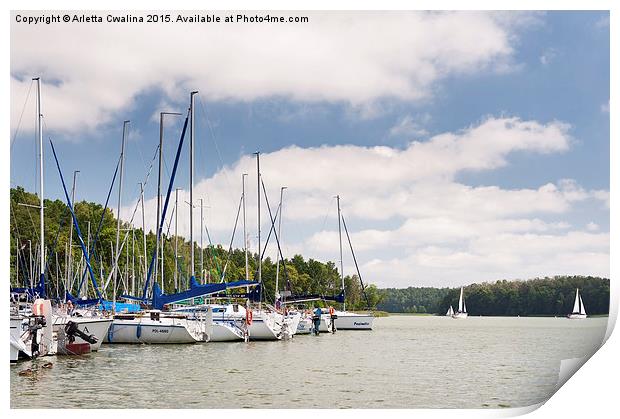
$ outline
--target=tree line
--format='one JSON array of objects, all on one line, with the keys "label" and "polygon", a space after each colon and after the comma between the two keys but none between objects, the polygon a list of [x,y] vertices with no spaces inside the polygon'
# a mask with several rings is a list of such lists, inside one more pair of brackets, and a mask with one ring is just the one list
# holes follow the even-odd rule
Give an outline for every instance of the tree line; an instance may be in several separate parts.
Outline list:
[{"label": "tree line", "polygon": [[[547,315],[562,316],[572,312],[576,291],[578,287],[588,315],[609,314],[609,279],[589,276],[556,276],[526,280],[499,280],[493,283],[486,282],[474,284],[464,287],[464,294],[469,315],[498,316],[518,316]],[[388,288],[380,290],[381,299],[376,308],[391,312],[445,314],[451,304],[455,310],[458,306],[460,288],[420,288],[411,287],[403,289]]]}]

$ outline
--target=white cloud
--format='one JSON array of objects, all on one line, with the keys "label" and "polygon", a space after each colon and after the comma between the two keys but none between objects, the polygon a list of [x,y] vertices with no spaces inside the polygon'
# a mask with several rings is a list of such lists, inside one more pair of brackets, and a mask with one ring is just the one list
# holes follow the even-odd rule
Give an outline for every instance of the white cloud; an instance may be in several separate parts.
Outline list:
[{"label": "white cloud", "polygon": [[[600,202],[604,212],[610,197],[607,191],[585,189],[572,179],[562,179],[533,188],[504,189],[497,186],[470,186],[456,180],[460,172],[492,170],[508,164],[509,155],[516,152],[539,153],[564,152],[571,144],[567,126],[560,122],[542,123],[511,118],[488,118],[459,132],[435,135],[424,142],[412,142],[405,149],[346,145],[309,148],[290,147],[260,156],[262,173],[271,202],[272,212],[276,210],[280,185],[288,186],[285,196],[285,251],[290,257],[294,252],[323,260],[337,260],[338,242],[334,195],[339,194],[355,248],[367,280],[383,285],[406,286],[414,284],[457,285],[463,282],[567,273],[588,273],[608,275],[609,235],[587,226],[583,232],[564,221],[577,205]],[[242,173],[249,173],[246,185],[248,193],[248,225],[252,236],[256,235],[256,192],[255,161],[252,156],[243,156],[231,166],[224,167],[213,176],[196,183],[195,197],[208,197],[210,206],[205,215],[213,238],[228,244],[239,201]],[[188,235],[188,208],[184,205],[179,220],[181,234]],[[269,230],[268,214],[263,203],[262,227],[265,238]],[[147,219],[154,220],[155,200],[147,201]],[[348,261],[346,273],[353,273],[353,265]],[[186,192],[181,192],[180,201],[188,200]],[[200,220],[195,212],[195,227]],[[200,236],[197,226],[194,238]]]},{"label": "white cloud", "polygon": [[403,137],[424,137],[428,135],[428,131],[423,126],[430,121],[431,117],[429,113],[423,113],[425,114],[415,116],[407,115],[399,120],[394,126],[390,128],[389,133],[390,136]]},{"label": "white cloud", "polygon": [[310,23],[297,25],[115,25],[113,31],[107,24],[37,25],[11,24],[11,121],[15,125],[31,76],[40,74],[44,82],[43,98],[47,126],[53,130],[75,133],[121,118],[119,114],[134,107],[137,95],[154,90],[162,91],[167,102],[184,103],[188,90],[199,89],[203,98],[214,100],[248,101],[268,97],[281,97],[303,102],[327,101],[348,104],[354,108],[371,109],[383,98],[416,101],[431,96],[435,84],[449,76],[478,73],[482,71],[504,71],[511,66],[518,31],[532,19],[525,14],[466,12],[357,12],[329,13],[309,12]]}]

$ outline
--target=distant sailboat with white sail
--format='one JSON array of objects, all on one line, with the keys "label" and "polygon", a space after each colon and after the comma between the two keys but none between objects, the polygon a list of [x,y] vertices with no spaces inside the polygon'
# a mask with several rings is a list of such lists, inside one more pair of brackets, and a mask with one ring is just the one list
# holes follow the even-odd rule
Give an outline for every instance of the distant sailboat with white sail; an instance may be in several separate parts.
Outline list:
[{"label": "distant sailboat with white sail", "polygon": [[458,308],[457,311],[452,314],[452,318],[457,319],[463,319],[468,317],[468,313],[467,313],[465,301],[463,293],[463,287],[461,287],[459,302]]},{"label": "distant sailboat with white sail", "polygon": [[450,316],[450,317],[454,315],[455,312],[454,311],[452,305],[450,305],[448,310],[446,314],[446,316]]},{"label": "distant sailboat with white sail", "polygon": [[587,318],[587,316],[583,302],[581,296],[579,292],[579,289],[577,289],[576,292],[574,304],[573,308],[572,313],[568,315],[569,320],[570,319],[583,319]]}]

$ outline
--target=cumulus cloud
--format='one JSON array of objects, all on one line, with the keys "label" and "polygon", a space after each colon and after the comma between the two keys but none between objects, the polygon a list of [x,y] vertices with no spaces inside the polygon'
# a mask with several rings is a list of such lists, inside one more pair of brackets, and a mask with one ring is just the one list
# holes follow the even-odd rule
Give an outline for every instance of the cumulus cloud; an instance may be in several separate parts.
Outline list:
[{"label": "cumulus cloud", "polygon": [[[549,274],[574,273],[608,274],[608,234],[588,226],[583,231],[563,220],[578,204],[593,202],[605,209],[610,198],[607,191],[585,189],[573,179],[561,179],[532,188],[505,189],[497,186],[467,185],[458,181],[458,174],[465,171],[488,171],[507,165],[511,153],[559,153],[568,149],[572,141],[566,124],[556,121],[543,123],[512,118],[489,118],[457,132],[439,134],[423,142],[412,141],[405,149],[345,145],[304,148],[293,146],[261,155],[261,167],[273,213],[276,209],[280,186],[285,185],[285,250],[290,257],[296,252],[323,260],[337,259],[338,243],[334,195],[339,194],[355,248],[367,279],[384,286],[441,285],[511,277],[515,278]],[[256,221],[255,162],[253,156],[242,156],[237,162],[198,182],[194,196],[210,198],[206,220],[212,235],[221,237],[222,243],[229,240],[239,201],[242,173],[248,173],[248,224],[254,237]],[[188,207],[184,204],[179,221],[181,234],[188,236]],[[147,219],[155,219],[155,200],[147,201]],[[266,236],[270,223],[263,203],[262,230]],[[187,191],[181,191],[180,203],[188,199]],[[353,273],[353,265],[348,263],[347,273]],[[193,237],[199,237],[197,226]],[[199,219],[195,212],[195,227]],[[130,212],[126,207],[123,217]]]},{"label": "cumulus cloud", "polygon": [[212,100],[250,101],[267,97],[280,97],[299,102],[338,102],[362,109],[370,109],[382,98],[416,101],[430,97],[436,84],[446,77],[488,71],[504,71],[513,65],[514,46],[519,32],[531,19],[529,15],[473,12],[355,12],[331,13],[309,12],[310,23],[295,25],[115,25],[112,31],[109,25],[76,24],[25,25],[11,22],[11,121],[15,124],[32,75],[42,75],[47,126],[53,130],[74,133],[112,121],[121,112],[132,108],[139,94],[156,90],[162,92],[167,102],[185,101],[188,90],[200,89],[202,97]]}]

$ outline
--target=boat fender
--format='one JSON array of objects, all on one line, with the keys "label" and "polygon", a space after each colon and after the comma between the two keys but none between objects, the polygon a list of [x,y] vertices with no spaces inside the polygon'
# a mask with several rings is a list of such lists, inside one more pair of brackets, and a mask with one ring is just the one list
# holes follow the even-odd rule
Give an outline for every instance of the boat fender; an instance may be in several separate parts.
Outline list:
[{"label": "boat fender", "polygon": [[44,300],[40,299],[37,299],[33,304],[32,309],[32,313],[35,315],[41,316],[44,314],[43,311],[43,306]]},{"label": "boat fender", "polygon": [[136,335],[137,339],[140,339],[141,335],[141,324],[138,324],[137,328],[136,329]]},{"label": "boat fender", "polygon": [[246,312],[246,321],[247,325],[251,325],[252,323],[253,317],[253,313],[251,309],[248,309]]}]

